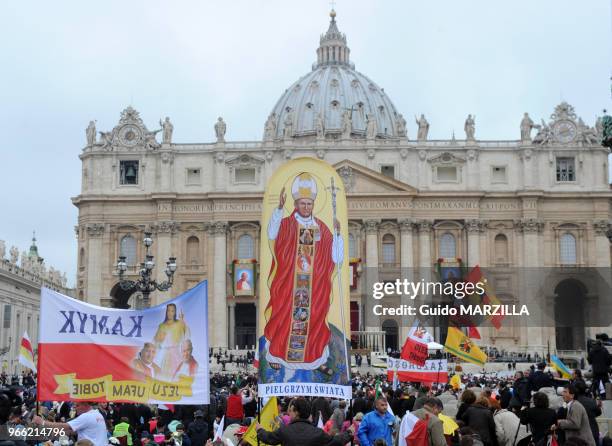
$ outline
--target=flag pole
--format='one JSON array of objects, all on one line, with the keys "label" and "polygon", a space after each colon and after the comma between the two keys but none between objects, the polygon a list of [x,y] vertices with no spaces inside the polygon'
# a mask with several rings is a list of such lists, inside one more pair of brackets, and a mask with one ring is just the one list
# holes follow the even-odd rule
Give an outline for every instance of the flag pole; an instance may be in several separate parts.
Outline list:
[{"label": "flag pole", "polygon": [[[257,423],[259,424],[261,421],[261,396],[260,398],[258,394],[257,399]],[[256,435],[257,440],[257,444],[258,446],[260,445],[260,441],[258,436]]]},{"label": "flag pole", "polygon": [[[346,368],[347,380],[350,385],[350,364],[348,356],[347,339],[346,340],[345,325],[344,302],[342,279],[342,271],[339,267],[338,274],[338,282],[339,286],[341,317],[343,340]],[[337,214],[336,191],[341,190],[335,186],[333,177],[331,177],[331,183],[330,190],[332,195],[332,199],[333,221],[331,226],[335,226],[335,222],[337,218]],[[339,257],[338,248],[337,243],[335,248],[336,259],[344,257],[344,253],[341,253],[341,257]],[[337,229],[334,227],[334,233]]]}]

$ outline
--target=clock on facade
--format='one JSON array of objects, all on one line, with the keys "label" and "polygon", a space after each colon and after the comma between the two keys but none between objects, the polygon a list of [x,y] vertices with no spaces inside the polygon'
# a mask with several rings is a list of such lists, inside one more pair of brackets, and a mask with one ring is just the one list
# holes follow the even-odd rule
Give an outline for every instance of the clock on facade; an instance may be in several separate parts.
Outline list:
[{"label": "clock on facade", "polygon": [[553,125],[553,132],[557,140],[562,143],[567,143],[572,141],[575,139],[577,132],[576,126],[573,122],[569,121],[559,121]]},{"label": "clock on facade", "polygon": [[139,128],[135,126],[131,125],[126,125],[120,129],[119,134],[120,139],[123,144],[129,146],[133,146],[137,144],[141,139],[141,133]]}]

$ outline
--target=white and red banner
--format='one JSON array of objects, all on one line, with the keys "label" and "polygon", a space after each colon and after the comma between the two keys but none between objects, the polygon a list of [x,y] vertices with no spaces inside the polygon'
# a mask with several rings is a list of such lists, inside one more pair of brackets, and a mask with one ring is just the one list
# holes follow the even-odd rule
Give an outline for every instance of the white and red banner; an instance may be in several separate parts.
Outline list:
[{"label": "white and red banner", "polygon": [[38,397],[40,401],[57,400],[116,401],[146,403],[209,404],[207,285],[205,280],[181,295],[158,306],[141,310],[128,310],[99,307],[68,297],[47,288],[42,288],[41,299],[40,336],[38,346]]},{"label": "white and red banner", "polygon": [[387,381],[393,382],[393,376],[396,372],[400,382],[418,382],[427,384],[436,383],[444,383],[448,382],[447,359],[431,360],[427,360],[423,366],[417,365],[402,359],[391,358],[387,358]]},{"label": "white and red banner", "polygon": [[409,332],[400,354],[400,358],[420,366],[423,366],[428,356],[428,343],[433,341],[433,338],[420,323],[418,319],[416,319],[413,324]]}]

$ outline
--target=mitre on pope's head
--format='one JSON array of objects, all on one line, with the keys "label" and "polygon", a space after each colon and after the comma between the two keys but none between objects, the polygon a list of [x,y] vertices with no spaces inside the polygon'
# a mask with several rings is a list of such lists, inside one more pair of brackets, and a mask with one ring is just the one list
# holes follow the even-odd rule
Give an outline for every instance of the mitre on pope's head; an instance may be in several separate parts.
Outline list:
[{"label": "mitre on pope's head", "polygon": [[296,177],[292,185],[292,195],[295,200],[306,198],[310,199],[315,200],[317,195],[317,188],[315,180],[307,173],[302,173]]}]

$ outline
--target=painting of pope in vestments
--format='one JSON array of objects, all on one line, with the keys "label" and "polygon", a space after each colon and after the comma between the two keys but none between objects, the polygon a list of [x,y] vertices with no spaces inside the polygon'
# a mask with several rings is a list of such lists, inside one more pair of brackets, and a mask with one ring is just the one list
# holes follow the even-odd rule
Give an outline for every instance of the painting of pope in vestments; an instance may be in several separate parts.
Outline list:
[{"label": "painting of pope in vestments", "polygon": [[268,375],[260,368],[263,383],[279,380],[286,382],[332,382],[339,380],[344,384],[348,369],[346,349],[348,330],[348,311],[344,308],[348,302],[348,264],[345,250],[346,228],[346,201],[342,193],[340,205],[338,197],[341,185],[336,173],[329,165],[317,160],[308,160],[312,164],[323,163],[320,169],[301,170],[295,166],[276,185],[276,191],[267,191],[269,210],[265,213],[262,228],[262,248],[269,256],[269,268],[262,258],[262,305],[264,309],[263,334],[260,340],[260,362],[271,371]]}]

